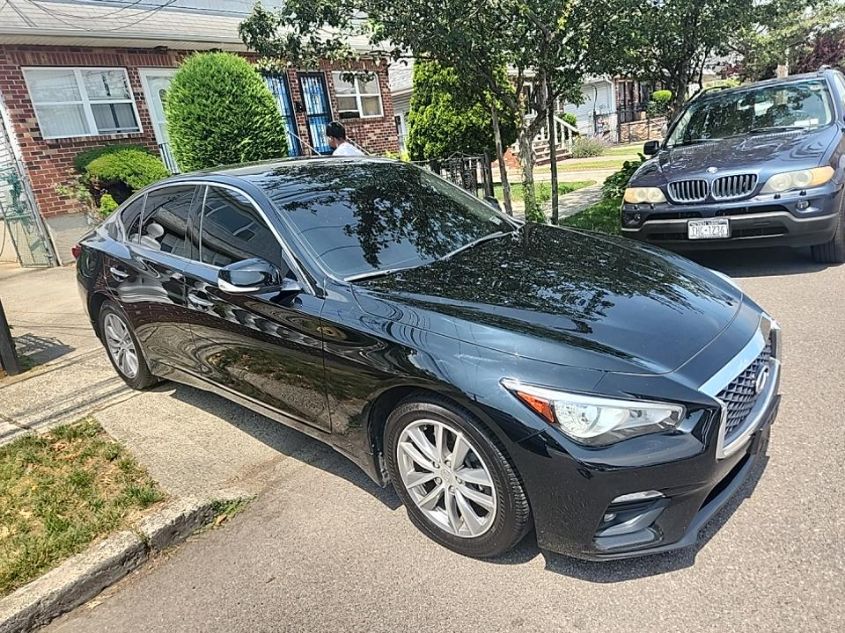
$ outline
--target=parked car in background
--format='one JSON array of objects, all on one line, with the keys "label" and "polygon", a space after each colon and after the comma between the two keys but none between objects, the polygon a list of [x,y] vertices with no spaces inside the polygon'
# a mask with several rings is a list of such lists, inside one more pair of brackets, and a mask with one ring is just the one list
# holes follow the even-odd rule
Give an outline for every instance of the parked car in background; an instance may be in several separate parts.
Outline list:
[{"label": "parked car in background", "polygon": [[252,165],[169,178],[136,194],[79,244],[77,269],[83,302],[117,372],[132,388],[143,389],[163,377],[210,390],[332,445],[381,485],[392,483],[414,523],[432,539],[465,555],[493,556],[509,550],[534,526],[540,547],[589,559],[613,559],[658,552],[694,544],[699,530],[743,483],[764,447],[779,403],[780,339],[776,322],[728,279],[676,255],[627,240],[545,225],[520,223],[433,174],[407,163],[361,157],[301,160]]},{"label": "parked car in background", "polygon": [[649,141],[644,152],[653,156],[634,174],[625,193],[621,214],[623,235],[675,249],[710,249],[775,245],[810,246],[816,262],[845,263],[845,77],[837,70],[827,69],[819,72],[760,82],[731,89],[708,91],[690,101],[670,128],[664,142]]}]

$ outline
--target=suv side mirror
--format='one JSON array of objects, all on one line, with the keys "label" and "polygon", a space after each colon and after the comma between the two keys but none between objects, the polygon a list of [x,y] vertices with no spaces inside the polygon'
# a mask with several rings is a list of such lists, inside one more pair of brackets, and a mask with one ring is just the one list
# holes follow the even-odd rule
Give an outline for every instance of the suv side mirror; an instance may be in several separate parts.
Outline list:
[{"label": "suv side mirror", "polygon": [[503,211],[502,210],[499,200],[494,196],[484,196],[484,200],[489,204],[493,206],[499,210],[499,211]]},{"label": "suv side mirror", "polygon": [[218,273],[218,287],[227,293],[236,294],[280,291],[291,292],[302,290],[295,281],[285,278],[286,272],[281,270],[276,266],[260,258],[251,258],[230,264],[220,269]]},{"label": "suv side mirror", "polygon": [[655,155],[659,152],[660,146],[660,141],[654,140],[648,140],[644,145],[643,151],[644,155],[649,156]]}]

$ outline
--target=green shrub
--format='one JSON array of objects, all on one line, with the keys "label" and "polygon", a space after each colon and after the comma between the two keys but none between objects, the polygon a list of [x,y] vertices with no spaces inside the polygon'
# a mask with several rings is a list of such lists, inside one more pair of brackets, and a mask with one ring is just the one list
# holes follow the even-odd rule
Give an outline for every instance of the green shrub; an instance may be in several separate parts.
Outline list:
[{"label": "green shrub", "polygon": [[258,71],[242,57],[230,53],[216,52],[193,54],[185,60],[172,79],[165,103],[165,110],[170,144],[180,169],[187,171],[222,165],[283,157],[287,156],[287,142],[284,123],[274,98]]},{"label": "green shrub", "polygon": [[147,151],[129,148],[115,152],[104,154],[88,163],[85,173],[91,181],[107,189],[110,185],[123,183],[133,192],[155,182],[167,177],[169,173],[161,160]]},{"label": "green shrub", "polygon": [[563,219],[560,224],[565,226],[616,235],[621,232],[621,198],[615,199],[604,199],[576,214]]},{"label": "green shrub", "polygon": [[572,154],[572,158],[583,158],[599,156],[604,153],[606,146],[600,138],[589,136],[579,136],[573,141]]},{"label": "green shrub", "polygon": [[[417,61],[413,70],[413,90],[408,118],[408,153],[412,160],[426,160],[447,158],[453,154],[476,155],[486,153],[492,157],[495,153],[495,144],[490,109],[464,86],[455,70],[430,61]],[[517,129],[514,118],[506,114],[504,108],[498,108],[503,147],[510,145],[516,141]],[[502,76],[503,85],[508,85],[504,70]]]},{"label": "green shrub", "polygon": [[112,195],[108,193],[104,193],[100,198],[99,209],[100,214],[104,217],[109,216],[119,205],[112,196]]},{"label": "green shrub", "polygon": [[573,126],[573,127],[577,127],[577,116],[573,113],[564,113],[558,118],[560,118],[567,123]]},{"label": "green shrub", "polygon": [[602,200],[621,200],[624,194],[624,191],[634,173],[646,159],[641,153],[638,160],[625,161],[621,169],[607,178],[602,186]]},{"label": "green shrub", "polygon": [[148,151],[143,145],[117,144],[112,144],[98,147],[79,153],[74,159],[74,166],[77,172],[84,174],[89,163],[103,155],[114,153],[129,149],[147,152]]},{"label": "green shrub", "polygon": [[662,116],[668,113],[673,95],[671,91],[667,90],[657,90],[652,93],[651,98],[647,106],[647,115],[650,117]]}]

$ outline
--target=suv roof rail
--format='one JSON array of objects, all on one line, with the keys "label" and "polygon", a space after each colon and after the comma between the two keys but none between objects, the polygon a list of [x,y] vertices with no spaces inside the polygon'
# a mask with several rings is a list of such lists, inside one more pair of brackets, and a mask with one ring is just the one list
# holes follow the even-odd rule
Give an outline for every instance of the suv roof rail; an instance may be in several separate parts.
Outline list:
[{"label": "suv roof rail", "polygon": [[818,72],[824,72],[824,71],[832,69],[832,66],[829,64],[823,64],[819,67]]},{"label": "suv roof rail", "polygon": [[697,90],[688,101],[692,101],[710,92],[728,89],[735,86],[719,85],[711,86]]}]

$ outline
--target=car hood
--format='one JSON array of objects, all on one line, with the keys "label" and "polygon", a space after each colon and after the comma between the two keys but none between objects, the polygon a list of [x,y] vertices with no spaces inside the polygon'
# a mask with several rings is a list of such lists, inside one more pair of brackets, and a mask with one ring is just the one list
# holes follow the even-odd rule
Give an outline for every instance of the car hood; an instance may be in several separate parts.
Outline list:
[{"label": "car hood", "polygon": [[661,150],[655,158],[644,164],[634,177],[638,185],[645,178],[662,176],[667,182],[705,174],[708,167],[721,171],[760,173],[761,169],[770,173],[817,166],[825,160],[827,152],[837,135],[837,125],[831,125],[821,129],[809,131],[797,131],[751,135],[721,139],[715,141]]},{"label": "car hood", "polygon": [[528,224],[512,234],[485,242],[445,260],[375,279],[356,282],[354,293],[361,308],[370,314],[496,350],[548,362],[607,371],[666,373],[679,367],[709,343],[733,320],[742,303],[742,294],[714,273],[674,254],[627,240],[543,225]]}]

